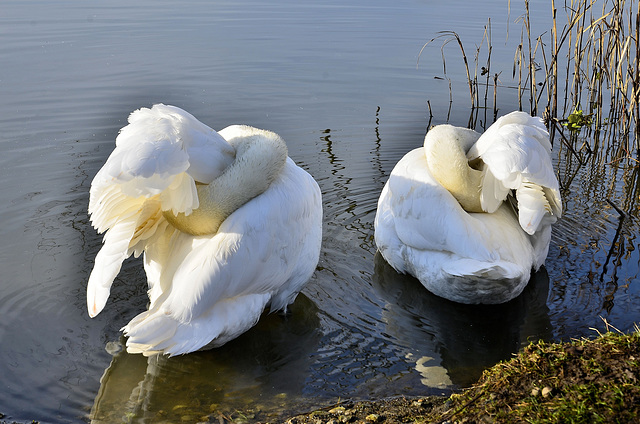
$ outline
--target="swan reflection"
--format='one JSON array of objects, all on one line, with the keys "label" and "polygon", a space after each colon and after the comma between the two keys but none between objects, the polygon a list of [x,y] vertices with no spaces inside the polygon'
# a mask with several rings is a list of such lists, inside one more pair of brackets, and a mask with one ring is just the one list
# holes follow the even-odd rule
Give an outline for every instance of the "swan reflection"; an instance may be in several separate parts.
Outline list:
[{"label": "swan reflection", "polygon": [[301,293],[291,307],[290,315],[264,314],[256,326],[235,340],[220,348],[173,357],[158,355],[147,357],[128,353],[123,348],[125,340],[109,343],[108,347],[115,355],[102,377],[100,388],[91,411],[90,418],[93,424],[120,422],[180,422],[185,419],[196,422],[208,417],[228,417],[238,413],[253,414],[279,413],[300,402],[299,398],[309,373],[310,353],[316,350],[321,337],[316,305]]},{"label": "swan reflection", "polygon": [[502,360],[508,359],[524,344],[530,340],[551,339],[551,325],[546,304],[549,285],[548,276],[544,268],[533,275],[523,293],[512,301],[498,305],[467,305],[446,300],[429,292],[413,277],[397,273],[378,252],[374,259],[373,287],[386,304],[383,310],[382,320],[386,325],[386,332],[399,345],[406,349],[406,359],[415,363],[416,370],[422,375],[422,383],[430,387],[441,388],[456,386],[467,386],[477,380],[483,370]]}]

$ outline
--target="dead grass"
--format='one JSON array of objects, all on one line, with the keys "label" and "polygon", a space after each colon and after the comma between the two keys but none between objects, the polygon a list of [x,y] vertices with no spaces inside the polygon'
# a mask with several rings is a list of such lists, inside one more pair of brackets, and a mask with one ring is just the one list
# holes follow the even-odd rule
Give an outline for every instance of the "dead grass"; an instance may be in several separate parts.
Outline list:
[{"label": "dead grass", "polygon": [[[512,72],[495,68],[491,63],[492,49],[491,20],[487,23],[482,34],[478,34],[474,55],[470,54],[460,36],[454,31],[440,32],[423,46],[420,55],[424,53],[426,46],[437,41],[442,41],[441,54],[445,78],[448,79],[445,47],[453,41],[462,57],[469,93],[469,128],[483,130],[496,120],[499,109],[497,91],[515,90],[519,109],[544,118],[563,171],[559,178],[563,196],[581,168],[601,169],[610,181],[625,181],[621,196],[615,192],[615,183],[611,185],[602,201],[606,201],[619,212],[621,220],[636,214],[640,203],[640,0],[566,0],[560,5],[557,0],[550,1],[551,27],[541,35],[532,34],[529,5],[531,0],[518,0],[523,3],[522,14],[514,19],[520,26],[520,36],[514,49]],[[453,94],[449,79],[449,109],[446,118],[449,122]],[[511,21],[512,1],[506,0],[505,10]],[[427,102],[432,119],[431,103]]]}]

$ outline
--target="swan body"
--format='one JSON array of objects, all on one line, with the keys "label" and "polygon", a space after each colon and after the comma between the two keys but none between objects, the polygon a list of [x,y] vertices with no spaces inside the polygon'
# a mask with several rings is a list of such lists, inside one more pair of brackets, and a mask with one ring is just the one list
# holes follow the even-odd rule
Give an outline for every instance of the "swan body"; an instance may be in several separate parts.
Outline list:
[{"label": "swan body", "polygon": [[423,146],[408,153],[396,164],[379,198],[375,222],[375,241],[382,256],[396,271],[413,275],[429,290],[435,294],[456,302],[494,304],[507,302],[520,294],[528,282],[532,271],[543,265],[548,252],[552,224],[561,216],[562,207],[558,184],[550,158],[551,146],[548,134],[541,120],[522,112],[513,112],[500,118],[481,135],[472,130],[445,125],[436,126],[427,133]]},{"label": "swan body", "polygon": [[104,308],[113,282],[126,258],[144,253],[144,268],[148,279],[149,309],[135,317],[124,328],[129,353],[177,355],[224,344],[252,327],[267,307],[274,311],[287,308],[314,272],[319,258],[322,226],[321,192],[315,180],[288,157],[285,142],[274,133],[246,126],[229,126],[218,133],[177,107],[160,104],[134,111],[116,139],[116,147],[91,184],[89,207],[92,223],[99,233],[106,232],[87,286],[87,304],[90,317],[94,317]]}]

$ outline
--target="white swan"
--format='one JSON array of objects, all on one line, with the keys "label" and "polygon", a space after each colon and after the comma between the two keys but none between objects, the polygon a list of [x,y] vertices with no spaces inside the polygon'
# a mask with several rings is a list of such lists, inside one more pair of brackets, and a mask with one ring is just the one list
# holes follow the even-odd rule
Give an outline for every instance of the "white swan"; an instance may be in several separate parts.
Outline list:
[{"label": "white swan", "polygon": [[456,302],[493,304],[507,302],[520,294],[528,282],[532,268],[536,270],[543,264],[548,252],[552,224],[561,216],[562,208],[559,186],[550,159],[551,146],[548,134],[540,118],[534,118],[523,112],[513,112],[500,118],[482,135],[468,129],[444,125],[435,126],[426,135],[423,146],[408,153],[395,166],[380,196],[375,221],[375,241],[383,257],[398,272],[412,274],[432,293]]},{"label": "white swan", "polygon": [[149,309],[135,317],[123,329],[127,339],[127,350],[132,353],[177,355],[224,344],[252,327],[267,306],[273,311],[287,308],[315,270],[319,257],[322,226],[321,192],[315,180],[288,157],[285,142],[274,133],[245,126],[230,126],[217,133],[186,112],[176,107],[159,104],[132,113],[116,140],[116,148],[91,183],[89,209],[92,223],[99,233],[107,231],[87,285],[87,304],[90,317],[96,316],[105,306],[113,281],[127,256],[144,254],[144,264],[149,286]]}]

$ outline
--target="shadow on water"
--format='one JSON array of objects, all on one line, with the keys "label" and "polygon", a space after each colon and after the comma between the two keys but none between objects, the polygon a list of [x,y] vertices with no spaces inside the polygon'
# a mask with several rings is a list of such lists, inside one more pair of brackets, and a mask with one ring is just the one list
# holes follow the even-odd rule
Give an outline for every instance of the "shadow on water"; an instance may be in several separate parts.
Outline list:
[{"label": "shadow on water", "polygon": [[297,397],[303,390],[308,374],[310,353],[316,349],[320,338],[318,312],[313,302],[303,295],[299,295],[288,314],[264,314],[257,325],[238,338],[219,348],[176,357],[132,355],[121,349],[125,338],[108,344],[108,349],[117,351],[100,381],[100,387],[90,414],[91,423],[136,422],[182,422],[221,417],[225,419],[244,417],[251,420],[267,418],[267,414],[279,414],[295,403],[299,408],[305,402]]},{"label": "shadow on water", "polygon": [[[397,344],[406,347],[408,357],[415,358],[416,368],[423,376],[422,383],[430,387],[444,387],[448,385],[467,387],[478,379],[483,370],[502,360],[509,359],[523,344],[540,339],[551,339],[551,326],[546,301],[549,289],[549,278],[544,267],[534,274],[522,294],[508,303],[500,305],[466,305],[452,302],[434,295],[424,288],[418,280],[410,276],[399,274],[377,252],[375,259],[374,288],[385,301],[382,318],[386,326],[385,331]],[[443,368],[447,374],[442,373],[438,368]]]}]

